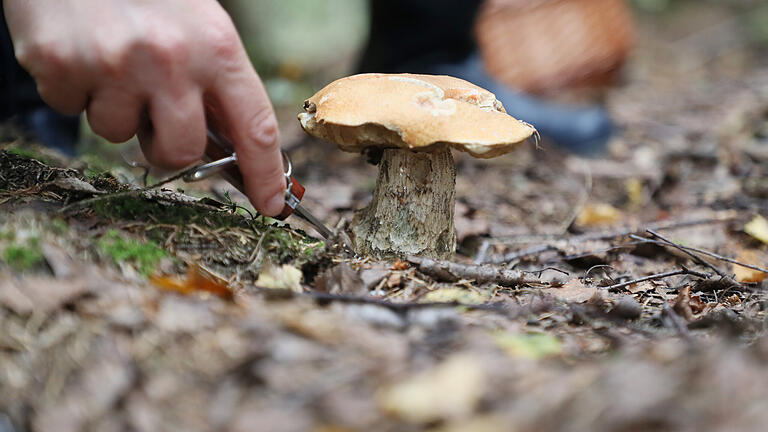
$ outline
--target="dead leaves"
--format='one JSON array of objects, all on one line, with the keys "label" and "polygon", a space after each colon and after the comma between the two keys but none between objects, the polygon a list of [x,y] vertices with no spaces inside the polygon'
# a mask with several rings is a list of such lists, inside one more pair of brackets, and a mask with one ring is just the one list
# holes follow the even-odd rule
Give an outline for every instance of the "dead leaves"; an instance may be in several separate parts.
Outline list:
[{"label": "dead leaves", "polygon": [[585,285],[584,283],[577,278],[574,278],[569,281],[559,288],[550,288],[544,289],[541,291],[565,302],[580,303],[586,302],[588,300],[598,293],[598,289],[594,287]]},{"label": "dead leaves", "polygon": [[283,264],[282,266],[278,266],[271,264],[266,264],[260,273],[254,285],[264,288],[273,289],[284,289],[299,293],[303,292],[301,281],[303,277],[301,270],[288,264]]},{"label": "dead leaves", "polygon": [[749,222],[744,226],[744,231],[751,236],[760,241],[768,245],[768,220],[761,215],[757,215]]},{"label": "dead leaves", "polygon": [[[737,264],[733,264],[732,268],[735,278],[738,282],[757,283],[761,282],[766,279],[767,274],[761,271],[745,267]],[[736,260],[747,264],[758,265],[764,264],[768,260],[764,259],[761,260],[761,254],[754,250],[743,250]]]},{"label": "dead leaves", "polygon": [[226,299],[233,299],[233,292],[228,285],[215,280],[211,277],[203,274],[202,270],[196,265],[189,265],[185,277],[168,275],[164,276],[149,276],[150,283],[163,290],[188,295],[196,293],[210,293]]},{"label": "dead leaves", "polygon": [[362,277],[346,263],[341,263],[327,270],[315,278],[314,283],[315,290],[337,295],[362,295],[367,293]]},{"label": "dead leaves", "polygon": [[485,376],[480,361],[468,354],[455,354],[430,370],[418,374],[383,389],[378,396],[379,404],[383,410],[410,423],[423,424],[443,420],[467,419],[475,410],[485,389]]}]

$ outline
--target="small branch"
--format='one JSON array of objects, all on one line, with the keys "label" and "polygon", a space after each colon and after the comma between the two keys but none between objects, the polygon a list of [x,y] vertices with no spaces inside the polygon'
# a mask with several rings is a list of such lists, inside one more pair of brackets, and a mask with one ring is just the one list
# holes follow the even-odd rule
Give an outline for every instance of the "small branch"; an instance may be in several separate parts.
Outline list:
[{"label": "small branch", "polygon": [[134,189],[107,194],[98,195],[98,196],[74,202],[61,208],[58,212],[63,214],[75,208],[77,208],[92,204],[101,201],[130,196],[139,195],[159,187],[183,177],[185,175],[193,170],[197,169],[197,167],[193,166],[165,179],[159,181],[151,185],[136,189]]},{"label": "small branch", "polygon": [[727,276],[716,267],[710,263],[704,260],[693,252],[687,250],[682,246],[667,239],[651,229],[647,229],[646,232],[670,246],[674,247],[694,259],[694,261],[711,269],[723,279]]},{"label": "small branch", "polygon": [[356,304],[365,304],[383,307],[398,312],[403,312],[414,309],[441,308],[450,308],[461,307],[470,310],[480,310],[493,312],[508,316],[512,316],[514,311],[500,304],[495,303],[475,304],[468,304],[457,302],[395,302],[388,300],[373,297],[361,296],[354,296],[328,293],[315,291],[311,291],[300,293],[288,290],[267,288],[256,286],[250,286],[270,298],[275,299],[307,298],[312,299],[321,304],[335,303]]},{"label": "small branch", "polygon": [[[683,249],[691,251],[714,258],[718,260],[734,264],[743,267],[766,273],[768,273],[768,268],[765,268],[749,264],[727,257],[702,249],[682,245],[678,245]],[[633,235],[632,237],[639,240],[642,240],[648,243],[653,243],[659,245],[663,245],[666,243],[659,241],[645,238]]]},{"label": "small branch", "polygon": [[679,275],[690,275],[705,279],[711,278],[711,275],[709,274],[691,270],[685,267],[678,270],[655,274],[639,278],[605,287],[608,290],[613,290],[625,287],[634,284],[646,281],[659,279]]},{"label": "small branch", "polygon": [[526,284],[538,284],[542,281],[534,279],[526,279],[523,272],[504,269],[496,266],[488,265],[467,265],[448,261],[436,260],[413,256],[408,256],[407,261],[417,265],[420,271],[438,280],[449,282],[455,282],[461,279],[466,279],[473,280],[480,284],[485,283],[493,283],[507,287],[511,287]]}]

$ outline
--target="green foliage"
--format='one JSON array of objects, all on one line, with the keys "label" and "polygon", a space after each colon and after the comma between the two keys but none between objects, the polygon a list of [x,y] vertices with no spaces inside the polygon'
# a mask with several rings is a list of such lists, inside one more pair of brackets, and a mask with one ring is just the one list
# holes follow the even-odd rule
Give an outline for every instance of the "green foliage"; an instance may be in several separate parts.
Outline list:
[{"label": "green foliage", "polygon": [[113,229],[105,234],[98,242],[99,250],[105,255],[110,257],[114,263],[127,262],[134,264],[136,268],[141,275],[146,276],[154,272],[156,265],[160,260],[169,256],[167,252],[152,242],[140,242],[136,240],[124,237],[117,231]]},{"label": "green foliage", "polygon": [[44,262],[44,256],[40,244],[39,238],[35,237],[31,237],[23,243],[12,243],[6,247],[3,253],[3,260],[12,268],[18,271],[23,271],[30,270],[40,265]]}]

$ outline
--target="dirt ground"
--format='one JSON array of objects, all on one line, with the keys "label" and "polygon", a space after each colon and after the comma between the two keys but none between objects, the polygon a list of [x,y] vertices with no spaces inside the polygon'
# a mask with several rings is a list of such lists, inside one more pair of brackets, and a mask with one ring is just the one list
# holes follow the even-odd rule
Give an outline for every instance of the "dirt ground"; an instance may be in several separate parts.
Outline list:
[{"label": "dirt ground", "polygon": [[[352,255],[318,238],[311,228],[291,219],[283,225],[236,207],[243,199],[221,180],[191,186],[178,181],[144,189],[139,168],[102,168],[86,157],[71,161],[45,151],[7,124],[0,133],[0,431],[224,430],[235,431],[591,431],[759,431],[768,423],[768,344],[764,271],[768,264],[768,58],[744,37],[720,37],[741,25],[738,16],[725,15],[717,3],[702,4],[684,15],[640,20],[640,45],[627,68],[625,82],[610,91],[605,101],[621,129],[604,158],[584,159],[568,155],[545,142],[542,150],[529,146],[497,160],[479,161],[457,153],[457,254],[451,262],[417,261],[375,262]],[[342,229],[370,197],[377,171],[359,156],[341,153],[330,145],[302,137],[293,119],[297,109],[285,108],[284,138],[308,192],[304,204],[329,224]]]}]

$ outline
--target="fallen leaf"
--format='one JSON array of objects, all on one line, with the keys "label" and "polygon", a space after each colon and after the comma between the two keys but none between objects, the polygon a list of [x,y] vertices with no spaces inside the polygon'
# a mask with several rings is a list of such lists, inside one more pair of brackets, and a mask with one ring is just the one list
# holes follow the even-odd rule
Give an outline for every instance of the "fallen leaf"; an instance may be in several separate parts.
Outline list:
[{"label": "fallen leaf", "polygon": [[542,290],[545,293],[549,294],[562,301],[571,302],[582,303],[590,299],[598,292],[597,288],[584,285],[579,279],[575,278],[570,280],[561,287],[557,288],[550,288]]},{"label": "fallen leaf", "polygon": [[727,297],[724,301],[724,303],[728,304],[730,306],[734,306],[739,305],[741,304],[741,300],[737,294],[732,294],[731,296]]},{"label": "fallen leaf", "polygon": [[409,268],[410,267],[409,263],[398,259],[392,264],[391,269],[394,270],[405,270]]},{"label": "fallen leaf", "polygon": [[211,293],[227,299],[233,299],[233,292],[228,286],[213,279],[203,274],[200,268],[195,265],[189,265],[185,277],[174,276],[170,275],[156,276],[149,276],[149,282],[161,289],[187,295],[202,292]]},{"label": "fallen leaf", "polygon": [[510,426],[499,417],[492,415],[483,415],[441,426],[435,429],[430,429],[429,432],[464,432],[468,431],[475,432],[495,432],[510,431]]},{"label": "fallen leaf", "polygon": [[255,283],[257,286],[270,289],[285,289],[300,293],[302,290],[301,282],[303,275],[301,271],[297,268],[288,264],[284,264],[280,267],[270,264],[266,264],[260,273]]},{"label": "fallen leaf", "polygon": [[626,180],[625,185],[626,190],[627,194],[628,202],[629,207],[638,208],[642,206],[645,200],[644,186],[642,180],[638,178],[631,178]]},{"label": "fallen leaf", "polygon": [[760,215],[757,215],[749,222],[744,226],[744,231],[751,236],[759,240],[764,243],[768,244],[768,222],[765,218]]},{"label": "fallen leaf", "polygon": [[690,304],[691,299],[690,296],[690,286],[687,285],[680,289],[678,296],[674,299],[673,304],[673,309],[678,315],[682,317],[689,322],[693,320],[694,316],[693,310]]},{"label": "fallen leaf", "polygon": [[615,224],[622,218],[622,213],[614,207],[606,203],[587,203],[582,209],[576,219],[576,224],[587,227],[594,226],[602,226]]},{"label": "fallen leaf", "polygon": [[[740,282],[753,282],[758,283],[763,281],[768,275],[764,272],[741,266],[742,265],[732,264],[732,270],[735,275],[736,280]],[[768,260],[761,260],[759,255],[756,251],[750,250],[743,250],[736,260],[747,264],[760,265],[757,263],[768,261]]]},{"label": "fallen leaf", "polygon": [[347,263],[340,263],[317,276],[314,281],[314,286],[317,290],[333,294],[359,294],[365,294],[366,292],[362,279]]},{"label": "fallen leaf", "polygon": [[523,357],[531,359],[539,359],[544,357],[557,355],[562,352],[562,345],[561,341],[552,335],[541,333],[519,334],[512,334],[505,332],[496,332],[493,338],[497,345],[503,349],[507,354],[513,357]]},{"label": "fallen leaf", "polygon": [[384,411],[408,422],[421,424],[450,419],[464,419],[469,417],[477,406],[484,391],[485,379],[481,363],[469,354],[455,354],[432,369],[385,388],[378,395],[379,404]]},{"label": "fallen leaf", "polygon": [[390,289],[401,286],[403,281],[403,276],[401,272],[393,272],[393,273],[389,275],[385,284]]},{"label": "fallen leaf", "polygon": [[378,263],[370,268],[365,268],[360,271],[360,277],[363,283],[363,285],[366,291],[369,291],[375,288],[383,279],[389,275],[389,271],[387,267],[382,266]]},{"label": "fallen leaf", "polygon": [[457,303],[474,305],[477,304],[482,304],[490,300],[490,293],[486,291],[482,292],[453,286],[432,290],[421,299],[426,302],[444,302],[449,303],[453,302]]},{"label": "fallen leaf", "polygon": [[54,310],[80,297],[99,289],[107,281],[93,272],[89,271],[85,274],[81,274],[77,277],[64,279],[35,276],[25,276],[18,278],[7,276],[0,278],[0,304],[12,310],[18,314],[27,314],[34,311],[43,312]]}]

